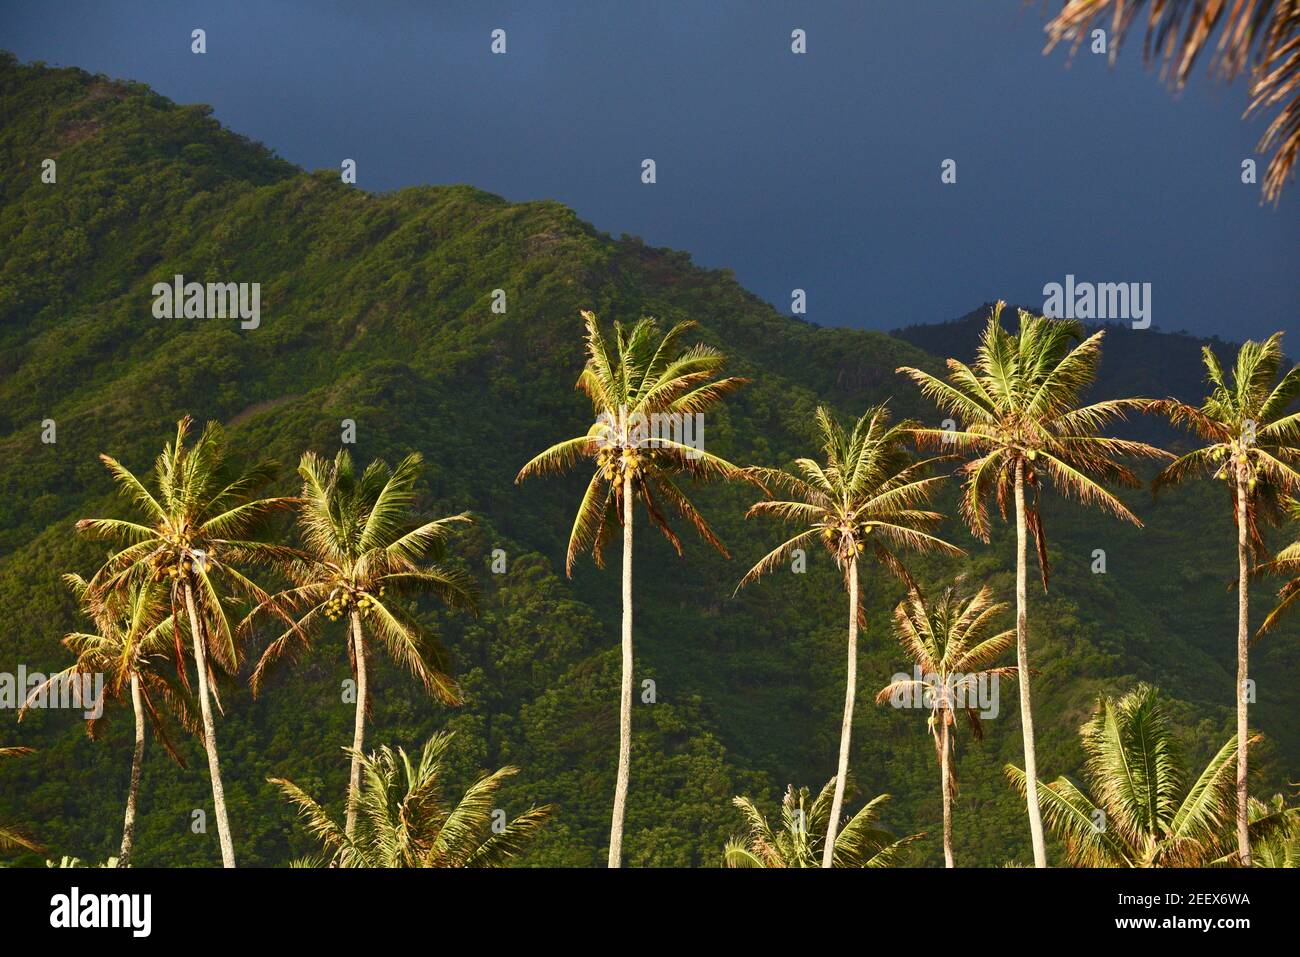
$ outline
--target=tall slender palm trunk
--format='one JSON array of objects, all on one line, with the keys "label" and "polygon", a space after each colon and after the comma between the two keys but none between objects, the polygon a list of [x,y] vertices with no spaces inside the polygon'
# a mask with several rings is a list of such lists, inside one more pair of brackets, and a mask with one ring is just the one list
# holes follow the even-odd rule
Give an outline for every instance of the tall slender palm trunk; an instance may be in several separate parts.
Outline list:
[{"label": "tall slender palm trunk", "polygon": [[952,824],[951,820],[952,800],[950,754],[949,712],[941,709],[940,718],[942,723],[941,742],[941,776],[943,823],[943,841],[945,864],[947,868],[955,868],[952,849]]},{"label": "tall slender palm trunk", "polygon": [[132,765],[118,866],[124,868],[129,866],[133,847],[138,794],[141,777],[145,738],[145,719],[138,675],[132,673],[130,683],[135,725],[135,741]]},{"label": "tall slender palm trunk", "polygon": [[1248,671],[1248,498],[1249,490],[1244,476],[1239,473],[1237,480],[1237,515],[1239,571],[1238,594],[1237,672],[1236,691],[1237,745],[1236,795],[1237,799],[1236,827],[1239,860],[1243,866],[1251,866],[1251,853],[1249,844],[1247,779],[1248,717],[1247,685]]},{"label": "tall slender palm trunk", "polygon": [[855,556],[849,561],[848,576],[849,604],[849,624],[847,658],[846,693],[840,740],[837,775],[822,863],[823,868],[832,868],[835,847],[842,811],[847,773],[853,716],[855,708],[857,657],[858,597],[859,587],[857,562]]},{"label": "tall slender palm trunk", "polygon": [[622,591],[623,614],[622,619],[622,678],[621,683],[619,756],[612,818],[608,865],[612,868],[620,868],[624,818],[630,771],[631,717],[633,682],[633,657],[632,634],[633,614],[632,593],[633,523],[632,479],[630,472],[625,472],[623,480],[623,558]]},{"label": "tall slender palm trunk", "polygon": [[200,705],[204,730],[204,743],[208,762],[213,800],[223,864],[227,868],[235,868],[234,848],[229,825],[219,764],[214,725],[209,697],[204,634],[198,618],[190,583],[187,579],[184,585],[185,600],[192,633],[193,650],[198,678]]},{"label": "tall slender palm trunk", "polygon": [[345,831],[347,837],[352,838],[357,818],[357,804],[360,792],[361,762],[360,756],[364,745],[365,715],[367,698],[367,679],[364,644],[359,612],[355,608],[349,613],[356,672],[357,692],[351,764],[347,803]]},{"label": "tall slender palm trunk", "polygon": [[1017,461],[1014,485],[1017,535],[1016,597],[1017,606],[1016,633],[1018,678],[1025,770],[1027,780],[1026,795],[1035,867],[1046,868],[1047,864],[1039,799],[1030,686],[1030,675],[1027,651],[1027,529],[1024,484],[1024,463]]}]

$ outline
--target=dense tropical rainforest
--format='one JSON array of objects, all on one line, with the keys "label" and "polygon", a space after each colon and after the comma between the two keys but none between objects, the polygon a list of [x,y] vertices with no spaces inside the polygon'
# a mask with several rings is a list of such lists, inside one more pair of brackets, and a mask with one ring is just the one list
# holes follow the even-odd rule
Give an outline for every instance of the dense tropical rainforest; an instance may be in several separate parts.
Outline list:
[{"label": "dense tropical rainforest", "polygon": [[[553,809],[519,860],[529,866],[590,866],[604,863],[618,746],[620,593],[617,554],[601,569],[584,560],[566,577],[565,550],[586,479],[580,474],[516,484],[519,469],[543,448],[590,427],[591,405],[573,387],[585,363],[583,309],[608,322],[696,320],[692,338],[725,353],[727,374],[748,379],[705,417],[705,448],[731,462],[777,467],[818,450],[814,411],[821,404],[849,423],[875,403],[937,429],[945,417],[897,368],[943,373],[946,356],[972,357],[989,305],[959,323],[901,328],[893,335],[817,325],[781,314],[740,287],[728,271],[696,268],[688,254],[602,234],[555,202],[512,203],[464,185],[410,188],[379,196],[341,182],[338,171],[303,172],[215,122],[206,106],[177,106],[142,85],[0,57],[0,671],[57,671],[71,662],[61,637],[86,625],[62,574],[93,575],[111,546],[75,533],[79,518],[128,514],[100,453],[145,476],[182,416],[223,423],[233,455],[279,463],[268,494],[297,495],[304,451],[333,461],[351,420],[357,463],[422,454],[412,512],[426,518],[472,513],[447,539],[448,563],[477,584],[477,614],[430,599],[411,600],[411,619],[444,646],[464,702],[446,705],[385,655],[371,659],[368,745],[418,750],[438,731],[456,733],[443,757],[448,789],[460,794],[486,771],[515,765],[493,800],[512,818],[544,804]],[[688,487],[731,559],[683,531],[683,556],[653,532],[637,538],[633,742],[622,863],[633,866],[722,866],[724,845],[749,827],[732,798],[744,794],[771,818],[788,784],[818,792],[835,773],[845,678],[843,576],[826,552],[810,548],[806,574],[778,571],[737,592],[738,581],[779,539],[771,523],[744,517],[759,492],[742,482]],[[1189,481],[1154,498],[1147,488],[1122,493],[1143,529],[1048,494],[1042,512],[1053,576],[1046,593],[1031,570],[1029,596],[1038,777],[1079,776],[1086,757],[1080,735],[1100,695],[1121,696],[1144,682],[1160,688],[1182,765],[1196,775],[1234,732],[1237,542],[1229,497],[1212,481]],[[216,727],[232,830],[242,866],[277,866],[319,849],[272,778],[291,781],[341,819],[355,709],[340,691],[351,675],[344,622],[326,624],[309,652],[267,674],[254,697],[247,679],[277,628],[265,620],[249,638],[236,675],[221,679]],[[75,711],[0,712],[0,745],[35,749],[0,763],[0,821],[34,837],[45,851],[9,851],[10,863],[37,864],[62,854],[100,862],[118,852],[132,747],[130,712],[114,714],[94,741]],[[876,692],[910,664],[892,630],[904,586],[878,566],[865,565],[849,811],[885,792],[879,818],[896,835],[914,835],[912,863],[942,864],[937,760],[923,714],[874,704]],[[1024,801],[1002,768],[1022,761],[1016,694],[1008,690],[980,740],[957,738],[953,832],[959,864],[1031,863]],[[177,734],[182,769],[151,739],[145,752],[133,864],[213,866],[222,860],[214,824],[196,834],[193,811],[212,805],[200,738]],[[1290,619],[1254,644],[1251,795],[1288,794],[1300,768],[1300,620]],[[1206,392],[1199,340],[1172,331],[1108,329],[1093,397],[1170,396],[1199,405]],[[910,574],[936,592],[960,574],[1013,601],[1015,526],[996,521],[985,545],[957,517],[957,482],[941,487],[933,506],[951,517],[938,532],[968,554],[908,556]],[[237,319],[155,319],[151,287],[178,274],[192,280],[261,283],[261,325],[242,330]],[[1177,450],[1187,434],[1144,420],[1132,432]],[[1254,623],[1274,606],[1278,580],[1262,578],[1251,594]],[[56,160],[57,181],[42,182],[43,160]],[[1237,346],[1210,342],[1226,365]]]}]

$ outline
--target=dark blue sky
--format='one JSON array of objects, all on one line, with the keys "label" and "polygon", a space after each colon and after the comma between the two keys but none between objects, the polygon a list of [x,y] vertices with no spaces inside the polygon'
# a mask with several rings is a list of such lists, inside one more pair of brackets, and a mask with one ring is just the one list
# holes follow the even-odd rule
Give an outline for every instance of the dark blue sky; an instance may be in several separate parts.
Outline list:
[{"label": "dark blue sky", "polygon": [[[1244,84],[1213,85],[1200,70],[1190,89],[1176,98],[1140,65],[1140,35],[1131,38],[1117,69],[1083,49],[1069,69],[1064,51],[1043,57],[1042,8],[1012,0],[858,0],[854,2],[364,2],[11,2],[0,8],[0,45],[20,55],[142,81],[178,102],[209,102],[220,120],[310,170],[357,159],[360,186],[381,191],[419,183],[467,182],[514,200],[558,199],[604,230],[690,251],[700,265],[732,268],[744,285],[788,312],[791,288],[807,289],[809,319],[824,324],[880,328],[953,318],[992,298],[1041,304],[1043,284],[1065,280],[1151,282],[1154,325],[1237,338],[1287,328],[1300,339],[1300,189],[1293,183],[1277,209],[1259,206],[1258,187],[1240,184],[1240,161],[1251,156],[1264,122],[1243,123]],[[658,163],[657,185],[640,183],[640,163],[648,156]],[[190,53],[190,30],[207,30],[208,54]],[[491,55],[489,33],[507,30],[508,54]],[[790,31],[807,30],[808,54],[790,53]],[[940,163],[957,160],[957,184],[940,184]]]}]

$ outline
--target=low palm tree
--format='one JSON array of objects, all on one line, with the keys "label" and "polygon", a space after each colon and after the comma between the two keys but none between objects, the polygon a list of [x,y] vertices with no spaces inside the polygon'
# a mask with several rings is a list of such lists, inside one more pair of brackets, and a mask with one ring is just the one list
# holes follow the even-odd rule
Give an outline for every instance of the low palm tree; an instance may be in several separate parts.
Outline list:
[{"label": "low palm tree", "polygon": [[[1143,683],[1117,700],[1100,696],[1092,718],[1079,730],[1086,758],[1083,772],[1091,794],[1064,776],[1040,787],[1048,824],[1065,845],[1070,864],[1083,867],[1196,867],[1224,861],[1225,850],[1235,857],[1234,832],[1233,756],[1237,748],[1235,736],[1224,743],[1194,782],[1189,780],[1175,746],[1169,719],[1154,687]],[[1252,838],[1263,841],[1287,825],[1286,815],[1265,814],[1250,826]],[[1024,771],[1007,764],[1005,770],[1013,785],[1023,794],[1027,785]]]},{"label": "low palm tree", "polygon": [[[39,853],[44,850],[42,846],[24,835],[19,831],[10,826],[0,825],[0,850],[11,850],[17,848],[21,848]],[[14,757],[34,753],[34,749],[23,746],[11,746],[9,747],[0,747],[0,758]]]},{"label": "low palm tree", "polygon": [[338,867],[365,868],[502,867],[514,860],[537,834],[552,810],[551,806],[532,807],[508,823],[495,823],[496,795],[506,778],[518,772],[509,766],[477,780],[457,803],[446,804],[440,791],[444,757],[454,734],[438,733],[425,744],[416,763],[402,748],[395,752],[387,746],[359,758],[364,774],[357,801],[360,811],[356,829],[351,835],[332,821],[321,806],[292,782],[277,778],[268,778],[297,809],[311,834],[323,842],[327,861]]},{"label": "low palm tree", "polygon": [[289,549],[252,539],[251,533],[272,511],[293,504],[291,498],[257,498],[255,492],[274,475],[269,463],[242,470],[233,468],[221,426],[209,422],[192,446],[185,445],[193,422],[187,415],[178,422],[175,438],[155,461],[154,491],[110,455],[99,456],[141,516],[139,521],[103,518],[78,520],[76,528],[87,536],[124,542],[88,582],[91,592],[99,597],[132,581],[149,580],[166,584],[171,606],[177,668],[187,686],[177,607],[182,608],[189,622],[203,731],[223,865],[235,867],[235,854],[221,777],[211,699],[215,694],[215,665],[232,674],[238,666],[237,630],[227,616],[225,598],[239,593],[256,603],[268,602],[270,597],[240,571],[243,564],[289,558]]},{"label": "low palm tree", "polygon": [[696,479],[745,477],[741,469],[693,444],[679,440],[686,436],[662,425],[704,414],[747,380],[735,377],[717,378],[726,361],[720,352],[702,343],[684,349],[681,339],[696,323],[679,322],[661,336],[656,320],[644,317],[627,329],[616,321],[614,347],[611,352],[594,312],[584,311],[587,359],[576,385],[591,401],[596,421],[585,434],[557,443],[530,460],[519,472],[516,483],[537,475],[566,471],[582,458],[595,465],[571,530],[566,557],[566,573],[571,576],[579,552],[590,551],[597,566],[603,568],[603,550],[621,525],[623,546],[620,723],[619,752],[607,866],[619,868],[630,769],[633,644],[632,556],[634,502],[642,502],[649,520],[681,555],[681,542],[668,524],[664,511],[674,512],[691,524],[706,542],[726,556],[725,547],[673,479],[684,474]]},{"label": "low palm tree", "polygon": [[345,637],[357,689],[345,832],[350,836],[355,829],[368,696],[364,621],[395,661],[407,669],[444,704],[460,704],[461,692],[447,672],[445,653],[429,636],[422,636],[386,595],[434,594],[452,608],[474,608],[474,582],[461,571],[445,564],[445,538],[453,525],[472,521],[466,512],[415,526],[408,520],[422,457],[412,452],[391,471],[383,461],[375,460],[358,476],[348,452],[343,449],[330,464],[310,452],[303,456],[298,471],[304,482],[298,506],[303,552],[278,564],[293,586],[253,611],[288,609],[296,616],[286,631],[266,648],[251,677],[254,692],[259,691],[267,668],[287,654],[301,650],[325,623],[346,619]]},{"label": "low palm tree", "polygon": [[892,425],[885,405],[869,408],[847,433],[828,408],[819,407],[815,415],[826,465],[805,457],[795,460],[795,471],[765,468],[748,470],[762,485],[794,496],[792,500],[761,500],[751,507],[746,516],[769,515],[801,526],[803,530],[765,555],[741,580],[736,591],[778,567],[797,548],[822,542],[843,574],[848,595],[848,627],[846,689],[835,788],[823,850],[823,867],[832,867],[844,796],[857,684],[857,631],[863,616],[859,594],[859,559],[869,545],[876,560],[910,583],[910,578],[896,555],[897,548],[963,554],[960,549],[929,533],[944,516],[924,509],[941,477],[924,477],[934,459],[915,461],[904,447],[916,424],[906,420]]},{"label": "low palm tree", "polygon": [[[1244,865],[1249,866],[1247,777],[1249,609],[1248,601],[1251,558],[1268,554],[1259,525],[1278,521],[1284,497],[1300,491],[1300,412],[1287,411],[1300,395],[1300,365],[1278,378],[1283,360],[1280,332],[1261,343],[1248,340],[1241,347],[1230,379],[1208,345],[1202,351],[1211,393],[1199,408],[1170,398],[1159,405],[1174,424],[1189,427],[1202,444],[1170,464],[1155,478],[1154,492],[1196,474],[1209,475],[1227,484],[1237,531],[1238,601],[1236,708],[1237,720],[1237,813],[1238,852]],[[1291,552],[1287,556],[1280,567],[1289,567]],[[1271,627],[1276,613],[1266,622]]]},{"label": "low palm tree", "polygon": [[953,868],[951,808],[957,785],[952,765],[953,737],[957,711],[965,711],[974,739],[982,739],[979,693],[982,686],[1016,674],[1015,667],[989,667],[1016,641],[1014,628],[990,634],[994,624],[1009,606],[994,601],[991,589],[985,586],[972,596],[963,595],[959,584],[945,589],[938,600],[930,603],[917,588],[895,610],[895,633],[920,677],[897,677],[877,694],[877,704],[892,700],[908,702],[910,706],[930,709],[928,726],[934,742],[941,772],[944,854],[946,867]]},{"label": "low palm tree", "polygon": [[[1283,795],[1275,794],[1266,802],[1251,798],[1249,803],[1251,827],[1258,827],[1259,823],[1270,819],[1282,822],[1265,837],[1252,840],[1252,866],[1270,868],[1300,868],[1300,809],[1288,806]],[[1231,856],[1235,857],[1235,845]]]},{"label": "low palm tree", "polygon": [[1249,104],[1244,115],[1271,108],[1279,109],[1256,147],[1259,152],[1273,151],[1264,183],[1264,200],[1276,202],[1300,152],[1300,56],[1300,5],[1292,0],[1254,0],[1229,4],[1218,0],[1067,0],[1047,28],[1049,52],[1058,42],[1067,41],[1077,50],[1098,23],[1111,28],[1110,53],[1113,62],[1127,33],[1142,22],[1141,9],[1146,6],[1145,54],[1148,60],[1161,59],[1171,86],[1181,90],[1207,47],[1211,72],[1228,81],[1249,72]]},{"label": "low palm tree", "polygon": [[[834,792],[838,791],[836,779],[830,779],[815,800],[809,803],[809,788],[788,786],[782,802],[780,829],[775,831],[754,803],[746,797],[735,797],[733,803],[745,817],[749,832],[743,840],[729,840],[724,851],[724,865],[731,868],[814,868],[824,866],[824,836],[828,831]],[[890,796],[882,794],[870,800],[838,832],[831,857],[833,868],[875,868],[895,866],[903,861],[910,845],[925,835],[919,834],[897,839],[878,823],[880,809]]]},{"label": "low palm tree", "polygon": [[193,718],[193,701],[170,666],[173,648],[171,615],[165,615],[164,589],[153,581],[135,581],[97,597],[85,579],[71,573],[63,577],[95,626],[94,632],[72,632],[63,637],[63,644],[77,656],[74,664],[47,679],[30,693],[18,716],[20,721],[29,705],[47,690],[67,681],[77,690],[84,675],[105,677],[100,716],[87,718],[87,734],[94,740],[109,705],[124,705],[128,697],[134,720],[134,745],[121,844],[116,866],[130,867],[134,842],[136,814],[145,743],[146,722],[150,723],[161,746],[183,768],[187,764],[171,742],[165,716],[173,714],[184,728],[197,734],[201,725]]},{"label": "low palm tree", "polygon": [[987,501],[994,498],[1005,521],[1009,502],[1013,503],[1017,535],[1016,566],[1017,662],[1024,759],[1029,772],[1027,804],[1035,867],[1048,866],[1038,801],[1027,626],[1027,535],[1034,535],[1044,590],[1048,583],[1047,545],[1038,500],[1047,478],[1062,494],[1140,526],[1140,522],[1121,501],[1099,484],[1102,480],[1137,488],[1141,482],[1117,457],[1173,457],[1149,444],[1099,435],[1101,428],[1132,411],[1151,411],[1156,404],[1146,399],[1113,399],[1080,406],[1078,397],[1095,379],[1104,331],[1084,338],[1080,323],[1035,316],[1021,309],[1019,332],[1013,335],[1002,328],[1001,317],[1005,302],[993,307],[972,368],[950,357],[946,381],[916,368],[900,367],[938,406],[954,417],[953,428],[915,430],[920,443],[974,455],[960,470],[964,477],[961,511],[974,536],[987,543],[991,535]]},{"label": "low palm tree", "polygon": [[46,859],[46,868],[53,869],[89,868],[111,869],[128,866],[117,857],[109,857],[103,864],[89,864],[76,857],[64,855],[57,861]]}]

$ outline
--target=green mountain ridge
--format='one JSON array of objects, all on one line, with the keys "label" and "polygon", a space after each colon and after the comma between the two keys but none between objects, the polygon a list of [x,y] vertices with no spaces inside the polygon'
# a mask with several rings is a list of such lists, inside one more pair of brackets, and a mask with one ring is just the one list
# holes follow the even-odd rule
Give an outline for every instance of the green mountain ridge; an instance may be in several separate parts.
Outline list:
[{"label": "green mountain ridge", "polygon": [[[59,574],[93,571],[105,548],[74,536],[74,519],[122,510],[97,453],[109,452],[139,473],[149,466],[181,414],[225,422],[238,449],[280,461],[287,492],[301,451],[335,452],[344,418],[357,423],[357,459],[424,453],[420,514],[472,510],[478,522],[454,546],[485,589],[479,618],[420,607],[417,618],[449,647],[469,701],[454,712],[435,703],[386,661],[378,662],[369,743],[415,746],[440,727],[459,732],[453,759],[462,778],[510,762],[522,769],[503,792],[512,814],[535,802],[558,806],[526,864],[598,865],[603,859],[617,747],[618,574],[583,563],[570,583],[563,575],[564,547],[582,484],[577,476],[515,486],[514,475],[531,455],[586,423],[591,413],[572,387],[582,363],[580,308],[605,319],[698,319],[698,337],[719,347],[751,383],[705,424],[707,447],[739,463],[778,464],[808,450],[812,409],[827,401],[847,416],[888,397],[897,415],[939,416],[893,369],[904,363],[938,370],[943,362],[897,335],[816,326],[784,316],[740,287],[728,271],[695,268],[686,254],[600,233],[557,202],[511,203],[468,186],[414,187],[378,196],[341,183],[336,172],[304,173],[216,123],[205,106],[177,106],[143,85],[0,59],[0,421],[0,671],[57,669],[69,660],[57,639],[79,622]],[[832,775],[842,698],[845,598],[827,558],[811,554],[808,575],[777,576],[732,598],[739,576],[776,541],[777,528],[742,519],[752,494],[744,488],[699,487],[696,501],[734,555],[729,562],[684,536],[685,557],[643,534],[636,547],[637,681],[654,680],[655,702],[637,705],[624,861],[631,865],[720,865],[723,841],[743,829],[730,797],[747,793],[770,807],[787,782],[818,787]],[[1076,733],[1096,694],[1153,680],[1170,696],[1184,746],[1197,766],[1230,735],[1236,606],[1226,588],[1236,570],[1231,519],[1217,490],[1193,485],[1163,497],[1130,496],[1148,528],[1135,530],[1055,500],[1045,509],[1054,573],[1051,592],[1031,591],[1031,649],[1042,776],[1076,772],[1082,760]],[[349,673],[341,626],[253,700],[244,681],[224,685],[217,732],[240,865],[279,865],[314,848],[265,777],[284,776],[341,807],[352,716],[338,689]],[[119,721],[96,743],[70,713],[45,712],[10,727],[0,744],[30,744],[40,752],[0,768],[0,820],[22,824],[55,852],[99,861],[115,851],[129,767],[129,722]],[[885,628],[901,588],[873,569],[864,579],[867,616],[852,767],[862,794],[892,793],[884,820],[901,833],[928,831],[918,862],[940,861],[938,772],[922,716],[870,703],[905,660]],[[1021,759],[1014,692],[980,745],[958,741],[957,863],[994,865],[1029,855],[1023,809],[1000,769]],[[193,811],[210,807],[200,747],[188,740],[189,770],[179,770],[148,742],[135,856],[140,866],[216,864],[216,829],[192,833]],[[1255,646],[1256,724],[1268,737],[1253,770],[1256,794],[1273,793],[1300,764],[1300,731],[1290,719],[1300,702],[1300,655],[1291,624]],[[242,331],[237,319],[155,320],[151,287],[180,273],[188,280],[261,283],[261,327]],[[1010,597],[1013,532],[982,546],[953,521],[945,532],[971,552],[966,561],[916,561],[916,577],[935,585],[962,569]],[[1124,394],[1166,394],[1183,386],[1160,378],[1169,335],[1153,331],[1126,344]],[[41,183],[41,160],[57,160],[57,184]],[[1108,574],[1091,574],[1094,548],[1106,549]],[[491,552],[506,551],[507,573],[491,574]],[[57,443],[41,442],[43,420],[55,420]],[[504,315],[490,309],[495,289],[508,297]],[[1255,589],[1261,616],[1271,596]]]}]

